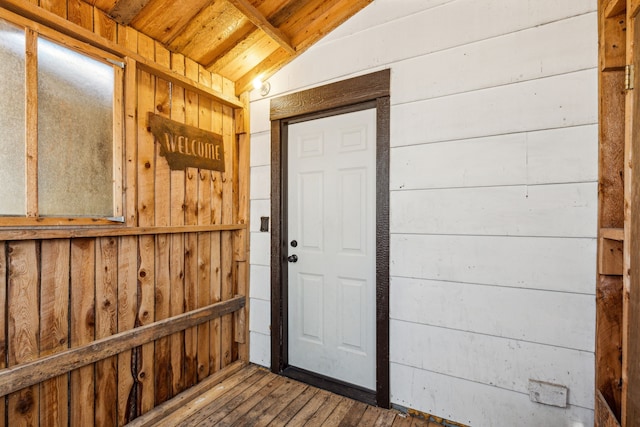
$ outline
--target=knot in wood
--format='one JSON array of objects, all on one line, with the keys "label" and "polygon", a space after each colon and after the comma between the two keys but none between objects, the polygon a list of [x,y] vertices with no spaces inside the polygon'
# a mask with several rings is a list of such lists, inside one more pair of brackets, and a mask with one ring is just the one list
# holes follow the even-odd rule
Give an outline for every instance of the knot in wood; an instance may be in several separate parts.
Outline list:
[{"label": "knot in wood", "polygon": [[92,308],[88,310],[86,316],[86,322],[87,326],[93,328],[95,325],[95,311],[94,307],[90,307]]},{"label": "knot in wood", "polygon": [[20,414],[28,414],[34,406],[34,401],[33,394],[30,388],[26,390],[26,391],[20,394],[20,397],[17,403],[17,409]]}]

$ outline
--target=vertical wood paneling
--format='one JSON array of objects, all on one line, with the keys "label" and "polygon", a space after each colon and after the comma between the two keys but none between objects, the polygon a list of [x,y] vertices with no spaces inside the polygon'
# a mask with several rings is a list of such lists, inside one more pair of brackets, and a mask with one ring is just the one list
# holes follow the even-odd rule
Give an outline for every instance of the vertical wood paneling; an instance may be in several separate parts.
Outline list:
[{"label": "vertical wood paneling", "polygon": [[[171,293],[170,288],[170,236],[165,234],[156,236],[156,269],[155,296],[156,300],[155,311],[155,321],[168,318],[170,314]],[[158,145],[154,143],[155,153],[155,226],[166,226],[170,225],[171,196],[170,192],[171,182],[170,170],[166,159],[159,154]],[[170,337],[164,337],[156,341],[155,348],[155,399],[156,405],[165,401],[171,396],[171,385],[170,370],[171,366],[170,355]],[[155,104],[155,113],[167,118],[170,118],[170,83],[161,79],[156,79]],[[156,42],[156,62],[170,69],[170,53]]]},{"label": "vertical wood paneling", "polygon": [[[137,237],[124,237],[120,239],[118,252],[118,331],[120,332],[133,329],[136,323],[137,307]],[[135,349],[118,354],[118,388],[117,405],[118,425],[124,425],[137,415],[137,408],[138,390],[133,365],[139,351]]]},{"label": "vertical wood paneling", "polygon": [[[145,112],[155,111],[154,100],[156,78],[145,72],[140,72],[138,88],[138,215],[138,222],[140,226],[151,226],[155,224],[155,142],[153,136],[147,129]],[[154,322],[155,304],[155,236],[140,236],[138,240],[138,313],[136,327]],[[141,386],[141,392],[139,404],[140,410],[144,413],[153,408],[155,400],[154,380],[154,343],[149,343],[142,346],[139,369],[137,379]],[[153,60],[155,53],[155,44],[150,38],[139,34],[138,39],[138,53],[145,57]]]},{"label": "vertical wood paneling", "polygon": [[[117,240],[113,238],[101,238],[97,240],[96,257],[96,339],[104,338],[112,335],[117,332],[117,302],[118,298],[117,291],[118,284],[117,279],[118,258],[117,249]],[[114,426],[117,422],[117,357],[113,356],[95,364],[96,384],[96,392],[95,423],[99,426]]]},{"label": "vertical wood paneling", "polygon": [[44,9],[66,19],[67,17],[67,2],[59,0],[39,0],[39,6]]},{"label": "vertical wood paneling", "polygon": [[[40,318],[41,331],[40,342],[40,355],[44,356],[58,352],[68,348],[69,344],[69,278],[70,256],[70,240],[51,240],[41,242],[41,263]],[[40,425],[53,427],[67,425],[69,416],[68,409],[68,384],[69,376],[65,374],[40,384]]]},{"label": "vertical wood paneling", "polygon": [[[211,233],[198,233],[198,260],[197,307],[203,307],[211,303]],[[199,225],[211,224],[211,209],[212,176],[211,171],[202,169],[198,171],[198,211],[197,216]],[[210,338],[210,321],[197,326],[197,337],[198,341],[197,360],[198,377],[199,381],[208,376],[210,372],[211,343]],[[199,97],[198,104],[198,127],[207,130],[211,130],[212,123],[211,108],[212,101],[204,97]],[[208,87],[211,87],[211,73],[199,66],[199,82]]]},{"label": "vertical wood paneling", "polygon": [[[195,309],[197,305],[198,252],[197,236],[191,233],[185,236],[185,310],[189,311]],[[198,170],[193,168],[187,168],[186,173],[185,196],[185,225],[196,225],[198,221]],[[197,382],[197,329],[196,327],[185,330],[185,386],[189,387]],[[187,90],[185,96],[185,123],[194,126],[198,125],[198,95]],[[193,60],[185,59],[185,76],[197,81],[199,72],[197,64]]]},{"label": "vertical wood paneling", "polygon": [[93,7],[89,4],[81,0],[67,0],[67,19],[71,22],[80,26],[88,30],[93,31]]},{"label": "vertical wood paneling", "polygon": [[[171,299],[170,314],[173,316],[184,312],[184,235],[173,234],[171,238],[170,280],[171,284]],[[184,390],[184,332],[180,332],[171,336],[171,374],[172,396]],[[173,170],[170,177],[171,201],[171,213],[170,224],[175,225],[184,225],[185,187],[185,172],[181,170]],[[181,123],[185,123],[185,92],[183,88],[173,84],[172,89],[171,119]],[[185,74],[185,63],[183,55],[171,54],[171,69],[181,75]]]},{"label": "vertical wood paneling", "polygon": [[[95,339],[95,239],[76,239],[71,242],[71,317],[70,340],[71,347],[75,347],[89,343]],[[72,427],[86,427],[94,425],[95,391],[94,366],[90,365],[71,372],[70,377],[70,414]]]},{"label": "vertical wood paneling", "polygon": [[93,24],[94,26],[94,32],[107,39],[111,41],[115,42],[117,38],[117,24],[105,13],[99,9],[95,9],[93,14],[94,20]]},{"label": "vertical wood paneling", "polygon": [[[9,269],[8,280],[8,367],[37,359],[39,352],[39,338],[38,271],[37,267],[38,257],[38,243],[34,241],[14,242],[8,245],[8,265]],[[39,386],[31,386],[8,396],[8,406],[9,426],[28,426],[37,425],[39,410]]]}]

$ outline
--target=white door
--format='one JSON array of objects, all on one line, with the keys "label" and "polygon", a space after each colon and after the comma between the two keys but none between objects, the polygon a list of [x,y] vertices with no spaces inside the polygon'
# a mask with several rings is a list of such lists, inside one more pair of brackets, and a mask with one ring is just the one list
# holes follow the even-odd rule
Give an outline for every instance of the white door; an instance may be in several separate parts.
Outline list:
[{"label": "white door", "polygon": [[375,390],[376,345],[375,340],[375,254],[376,110],[370,109],[289,125],[288,134],[288,359],[289,365],[369,389]]}]

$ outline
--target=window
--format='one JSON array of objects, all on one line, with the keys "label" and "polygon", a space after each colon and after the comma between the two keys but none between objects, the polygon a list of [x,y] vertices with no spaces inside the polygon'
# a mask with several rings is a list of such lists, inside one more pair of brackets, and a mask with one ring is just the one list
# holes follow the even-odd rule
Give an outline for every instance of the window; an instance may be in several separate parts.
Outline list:
[{"label": "window", "polygon": [[122,215],[122,195],[115,190],[121,188],[120,166],[122,153],[121,142],[122,104],[115,101],[121,99],[123,71],[118,60],[89,46],[84,53],[64,46],[69,40],[54,33],[40,34],[26,27],[20,27],[0,18],[0,183],[0,225],[10,216],[42,220],[44,218],[108,218]]}]

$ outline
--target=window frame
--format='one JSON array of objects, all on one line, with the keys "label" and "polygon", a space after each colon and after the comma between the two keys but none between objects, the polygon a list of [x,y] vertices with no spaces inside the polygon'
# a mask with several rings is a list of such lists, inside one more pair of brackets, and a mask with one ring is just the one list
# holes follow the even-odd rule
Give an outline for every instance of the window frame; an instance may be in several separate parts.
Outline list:
[{"label": "window frame", "polygon": [[[90,225],[124,225],[124,193],[123,189],[124,175],[123,167],[124,159],[124,122],[125,62],[124,58],[107,52],[94,46],[87,44],[33,21],[0,8],[0,19],[23,30],[25,35],[25,83],[24,90],[25,120],[24,124],[25,134],[25,215],[0,215],[0,227],[31,226]],[[114,88],[112,106],[112,139],[113,161],[111,178],[113,182],[113,215],[109,217],[103,216],[40,216],[38,212],[38,61],[37,49],[38,38],[42,38],[90,58],[111,66],[114,72]]]}]

